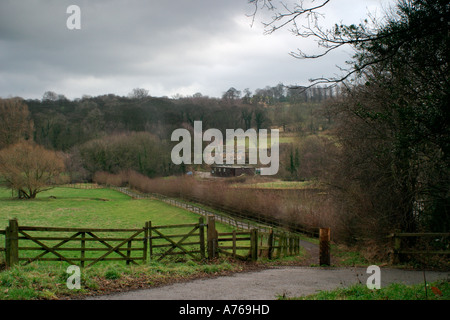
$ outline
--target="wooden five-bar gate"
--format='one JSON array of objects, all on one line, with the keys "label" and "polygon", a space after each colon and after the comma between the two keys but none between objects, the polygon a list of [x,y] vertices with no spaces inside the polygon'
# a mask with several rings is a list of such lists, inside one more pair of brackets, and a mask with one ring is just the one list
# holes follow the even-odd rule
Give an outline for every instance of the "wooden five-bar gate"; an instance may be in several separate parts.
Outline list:
[{"label": "wooden five-bar gate", "polygon": [[267,233],[258,232],[257,228],[245,232],[217,233],[214,216],[209,216],[206,225],[202,216],[197,223],[160,226],[153,226],[151,221],[147,222],[140,228],[118,229],[48,227],[20,226],[17,220],[10,220],[6,230],[0,230],[0,235],[4,235],[5,241],[5,248],[0,248],[0,252],[5,252],[5,260],[8,267],[18,264],[27,264],[37,261],[62,261],[72,265],[78,265],[82,267],[88,267],[103,261],[124,261],[128,264],[138,264],[153,260],[173,259],[181,255],[183,259],[189,258],[199,260],[216,258],[220,255],[226,255],[234,258],[248,260],[255,260],[263,256],[270,258],[299,254],[299,239],[296,235]]},{"label": "wooden five-bar gate", "polygon": [[[167,257],[178,255],[189,256],[194,259],[204,259],[205,257],[204,219],[200,217],[199,223],[193,224],[184,224],[160,226],[153,226],[149,222],[149,230],[150,256],[151,258],[155,257],[158,262]],[[176,232],[176,230],[181,231],[182,232]]]},{"label": "wooden five-bar gate", "polygon": [[128,264],[138,264],[137,261],[147,261],[149,222],[143,228],[127,229],[70,228],[23,226],[19,226],[17,220],[10,220],[7,228],[2,232],[5,236],[5,256],[6,265],[11,266],[17,264],[28,264],[35,261],[63,261],[72,265],[91,266],[101,261],[124,261]]}]

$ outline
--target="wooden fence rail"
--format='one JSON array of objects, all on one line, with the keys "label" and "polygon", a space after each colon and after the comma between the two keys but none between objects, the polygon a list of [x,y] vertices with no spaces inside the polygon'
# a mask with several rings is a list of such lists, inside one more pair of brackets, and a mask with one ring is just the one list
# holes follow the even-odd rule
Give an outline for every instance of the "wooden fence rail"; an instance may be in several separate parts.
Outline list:
[{"label": "wooden fence rail", "polygon": [[224,215],[219,214],[215,212],[210,211],[198,206],[175,199],[170,198],[162,195],[153,193],[149,194],[138,193],[127,188],[121,187],[108,186],[108,187],[118,191],[136,199],[155,199],[186,210],[206,217],[211,215],[215,216],[216,220],[229,225],[237,229],[242,230],[249,230],[255,228],[259,229],[261,231],[268,231],[270,227],[250,222],[249,220],[239,219],[232,217]]},{"label": "wooden fence rail", "polygon": [[[252,249],[254,245],[254,239],[252,236],[253,232],[257,232],[256,228],[254,231],[238,232],[234,231],[230,233],[217,233],[217,244],[218,242],[217,251],[218,254],[224,254],[231,257],[246,260],[250,258],[255,261],[255,256],[251,254],[254,253]],[[243,251],[245,252],[242,255],[237,253]],[[244,244],[240,245],[238,244],[244,241]]]},{"label": "wooden fence rail", "polygon": [[[261,232],[265,232],[266,233],[278,227],[277,223],[270,223],[267,221],[256,222],[251,220],[250,216],[241,215],[230,208],[221,207],[217,209],[232,212],[230,215],[225,215],[217,212],[213,212],[187,202],[182,201],[159,194],[153,193],[139,193],[124,187],[106,186],[108,187],[118,191],[136,199],[155,199],[170,204],[170,205],[179,207],[206,217],[213,215],[219,222],[230,225],[238,230],[246,230],[257,229]],[[318,232],[317,232],[311,230],[303,232],[314,237],[318,237]]]},{"label": "wooden fence rail", "polygon": [[210,247],[209,250],[211,256],[216,257],[221,254],[235,258],[255,261],[259,258],[263,257],[271,259],[297,255],[300,251],[300,239],[298,235],[286,232],[274,232],[272,228],[266,232],[262,232],[255,228],[248,231],[236,231],[225,233],[218,233],[214,228],[215,216],[208,216],[208,238]]},{"label": "wooden fence rail", "polygon": [[[26,264],[36,261],[64,261],[72,265],[79,263],[80,267],[91,266],[101,261],[124,261],[128,264],[138,264],[137,261],[146,261],[148,249],[148,223],[142,228],[128,229],[71,228],[40,227],[28,226],[19,226],[17,220],[10,220],[9,225],[4,232],[5,238],[5,260],[8,267],[19,263]],[[101,244],[101,247],[95,247],[94,244]]]},{"label": "wooden fence rail", "polygon": [[154,226],[150,220],[141,228],[128,229],[74,228],[41,227],[29,226],[19,226],[17,220],[10,220],[6,230],[0,230],[0,234],[5,236],[5,248],[0,248],[0,252],[5,252],[5,258],[7,268],[18,264],[27,264],[37,261],[60,261],[83,267],[88,267],[103,261],[124,261],[128,264],[146,263],[149,259],[160,261],[178,255],[197,260],[213,259],[222,254],[239,259],[256,261],[259,257],[277,258],[284,256],[299,254],[299,238],[295,234],[272,232],[260,232],[257,228],[249,231],[235,231],[227,233],[218,233],[215,224],[215,216],[208,216],[206,225],[202,216],[197,223],[160,226]]},{"label": "wooden fence rail", "polygon": [[[421,254],[430,255],[450,255],[450,233],[393,233],[387,237],[392,238],[393,244],[393,249],[391,263],[393,264],[397,264],[402,262],[405,255],[417,255]],[[435,241],[435,243],[425,242],[426,249],[411,248],[407,248],[408,243],[405,240],[409,238],[415,238],[413,239],[422,238],[422,239],[427,238]],[[415,241],[417,246],[417,241]]]},{"label": "wooden fence rail", "polygon": [[269,230],[269,232],[263,233],[258,233],[258,257],[266,257],[269,259],[275,259],[283,257],[290,256],[298,255],[300,252],[300,238],[297,234],[285,232],[280,232]]},{"label": "wooden fence rail", "polygon": [[[204,230],[205,225],[202,217],[197,224],[185,224],[162,226],[149,226],[150,236],[149,235],[150,248],[150,258],[157,257],[159,262],[166,257],[176,255],[188,255],[195,259],[205,259]],[[174,232],[174,230],[184,230],[187,228],[189,230],[182,234],[178,233],[172,234],[168,234],[164,231],[171,230],[168,232]],[[191,241],[193,237],[195,241]],[[197,253],[200,256],[196,256]]]}]

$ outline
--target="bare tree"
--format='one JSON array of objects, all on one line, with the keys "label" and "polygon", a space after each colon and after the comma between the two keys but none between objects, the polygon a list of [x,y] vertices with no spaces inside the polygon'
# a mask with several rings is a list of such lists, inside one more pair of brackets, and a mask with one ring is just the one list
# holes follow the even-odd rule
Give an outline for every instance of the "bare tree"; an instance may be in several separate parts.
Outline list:
[{"label": "bare tree", "polygon": [[236,102],[236,101],[240,99],[241,95],[241,91],[238,90],[233,87],[232,87],[229,89],[223,94],[222,98],[225,102],[226,101],[231,104]]},{"label": "bare tree", "polygon": [[59,99],[59,95],[56,93],[52,91],[46,91],[43,95],[42,101],[57,101]]},{"label": "bare tree", "polygon": [[129,98],[136,99],[142,99],[148,97],[149,93],[149,91],[145,89],[141,88],[134,88],[130,94],[129,93]]},{"label": "bare tree", "polygon": [[252,121],[253,115],[253,110],[249,107],[244,107],[241,112],[243,123],[244,121],[245,130],[247,130],[251,128]]},{"label": "bare tree", "polygon": [[55,152],[47,150],[41,146],[28,142],[22,142],[10,146],[0,151],[0,175],[6,183],[8,187],[19,192],[19,197],[29,199],[34,199],[38,193],[49,189],[52,185],[56,183],[60,175],[64,170],[64,165],[63,161]]},{"label": "bare tree", "polygon": [[[338,1],[325,0],[317,1],[300,1],[292,3],[281,2],[279,7],[275,6],[274,0],[248,0],[255,7],[251,16],[254,24],[258,11],[267,10],[274,13],[271,18],[263,23],[266,34],[271,34],[281,29],[287,28],[296,36],[300,38],[310,38],[315,40],[322,51],[317,54],[309,54],[299,49],[290,53],[294,58],[303,59],[317,59],[325,56],[329,53],[344,46],[349,46],[361,53],[386,39],[395,39],[402,38],[411,40],[408,34],[409,30],[393,30],[386,32],[379,32],[383,27],[381,22],[369,14],[367,18],[358,24],[345,25],[336,23],[332,28],[327,29],[322,26],[321,21],[324,17],[322,9]],[[305,90],[320,84],[325,84],[334,86],[361,75],[370,66],[377,64],[391,56],[387,54],[382,57],[364,55],[364,59],[359,59],[357,54],[354,60],[347,62],[348,68],[340,67],[343,74],[337,77],[322,77],[310,79],[311,85],[304,87],[290,87]],[[427,30],[427,32],[442,32],[442,30]],[[412,30],[426,26],[412,26]],[[395,47],[390,54],[396,54]],[[396,14],[386,12],[386,16]],[[403,42],[399,42],[398,46],[402,46]],[[417,2],[432,2],[426,0]],[[399,0],[400,4],[406,0]],[[435,17],[439,19],[440,15]]]}]

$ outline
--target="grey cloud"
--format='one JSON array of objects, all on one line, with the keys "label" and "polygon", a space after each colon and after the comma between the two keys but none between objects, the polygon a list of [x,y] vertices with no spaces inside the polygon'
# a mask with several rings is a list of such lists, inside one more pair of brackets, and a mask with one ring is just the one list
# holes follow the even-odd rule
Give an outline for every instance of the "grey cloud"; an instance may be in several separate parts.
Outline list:
[{"label": "grey cloud", "polygon": [[[76,97],[82,94],[122,93],[135,87],[145,85],[154,90],[151,94],[167,95],[185,90],[204,91],[208,94],[218,95],[231,86],[241,88],[274,85],[280,82],[305,82],[316,72],[320,76],[337,62],[323,60],[320,64],[296,60],[288,56],[288,52],[296,49],[299,41],[285,32],[263,38],[260,25],[250,28],[251,20],[244,15],[252,10],[245,0],[190,0],[157,1],[135,0],[1,0],[0,8],[0,96],[17,95],[28,97],[41,97],[45,90],[61,90],[67,97]],[[82,29],[74,31],[66,29],[66,8],[73,3],[79,5],[82,12]],[[372,5],[375,0],[367,0]]]}]

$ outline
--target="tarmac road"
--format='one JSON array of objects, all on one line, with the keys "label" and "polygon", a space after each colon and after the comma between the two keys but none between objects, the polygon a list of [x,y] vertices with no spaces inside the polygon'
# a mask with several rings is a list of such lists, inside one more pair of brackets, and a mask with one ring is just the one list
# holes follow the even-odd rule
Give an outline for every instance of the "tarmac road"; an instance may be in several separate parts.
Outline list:
[{"label": "tarmac road", "polygon": [[[188,282],[141,290],[87,298],[91,300],[273,300],[280,296],[294,297],[308,295],[324,290],[330,290],[340,287],[346,287],[359,282],[365,284],[370,275],[365,268],[329,268],[307,267],[279,267],[253,272],[238,273],[232,275],[206,279],[200,279]],[[420,271],[411,271],[395,269],[381,268],[381,288],[391,283],[415,284],[424,282],[424,273]],[[450,272],[425,271],[425,276],[427,283],[440,279],[450,279]]]}]

